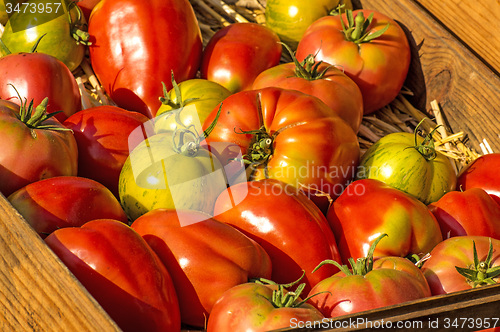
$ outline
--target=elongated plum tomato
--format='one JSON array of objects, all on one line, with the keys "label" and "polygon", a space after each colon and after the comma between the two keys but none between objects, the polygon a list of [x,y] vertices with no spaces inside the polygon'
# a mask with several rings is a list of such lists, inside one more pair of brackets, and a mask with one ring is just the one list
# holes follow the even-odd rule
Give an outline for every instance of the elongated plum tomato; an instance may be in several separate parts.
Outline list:
[{"label": "elongated plum tomato", "polygon": [[193,8],[188,0],[152,0],[146,1],[126,0],[100,1],[94,8],[89,20],[89,32],[92,44],[89,48],[92,66],[103,87],[120,107],[142,113],[150,118],[154,117],[161,104],[158,98],[162,95],[162,81],[170,90],[172,70],[178,83],[195,77],[201,61],[202,47],[201,32]]},{"label": "elongated plum tomato", "polygon": [[1,146],[0,161],[0,191],[3,195],[7,196],[32,182],[56,176],[77,176],[77,162],[78,154],[77,145],[72,133],[55,119],[46,115],[44,102],[33,110],[25,102],[22,107],[5,100],[0,100],[0,142]]}]

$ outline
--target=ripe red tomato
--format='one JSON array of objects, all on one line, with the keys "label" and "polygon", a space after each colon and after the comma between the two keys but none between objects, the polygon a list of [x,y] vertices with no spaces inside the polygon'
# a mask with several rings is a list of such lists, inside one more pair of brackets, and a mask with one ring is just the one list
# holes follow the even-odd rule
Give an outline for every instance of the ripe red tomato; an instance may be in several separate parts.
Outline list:
[{"label": "ripe red tomato", "polygon": [[154,117],[161,104],[159,98],[162,94],[162,81],[170,90],[172,70],[178,83],[194,77],[198,70],[202,52],[202,42],[200,29],[192,7],[188,0],[154,0],[146,1],[124,0],[107,0],[97,3],[89,20],[89,32],[92,44],[89,48],[92,66],[103,87],[110,96],[120,107],[142,113],[150,118]]},{"label": "ripe red tomato", "polygon": [[[319,99],[301,92],[277,88],[266,88],[258,90],[244,91],[231,95],[222,102],[220,115],[214,129],[206,140],[214,148],[213,142],[224,142],[238,145],[248,166],[247,170],[250,174],[250,179],[274,178],[302,189],[312,197],[320,193],[337,197],[354,175],[359,158],[359,147],[357,137],[352,128]],[[231,154],[232,150],[219,154],[223,165],[228,160],[242,156]],[[218,110],[217,106],[204,122],[203,129],[208,128],[215,118]]]},{"label": "ripe red tomato", "polygon": [[279,64],[282,48],[279,38],[271,29],[256,23],[234,23],[219,30],[212,36],[204,50],[201,68],[201,77],[218,83],[226,88],[232,93],[251,89],[254,80],[258,74],[267,69]]},{"label": "ripe red tomato", "polygon": [[370,179],[353,181],[346,189],[334,202],[328,211],[327,218],[333,230],[344,264],[351,256],[355,259],[366,256],[371,242],[380,234],[384,233],[389,236],[382,240],[375,250],[375,257],[392,256],[406,257],[412,255],[424,256],[436,245],[442,241],[441,231],[435,218],[425,204],[413,197],[378,180]]},{"label": "ripe red tomato", "polygon": [[500,204],[500,178],[497,171],[500,169],[500,153],[494,153],[492,154],[488,154],[481,156],[475,160],[460,172],[457,183],[457,190],[465,191],[465,190],[476,187],[484,189],[489,194]]},{"label": "ripe red tomato", "polygon": [[480,188],[471,188],[463,192],[457,191],[449,192],[436,202],[433,203],[428,206],[431,211],[439,222],[443,238],[448,238],[456,236],[474,235],[483,236],[487,236],[500,239],[500,207],[489,194]]},{"label": "ripe red tomato", "polygon": [[[77,173],[77,162],[78,152],[76,142],[71,132],[52,117],[48,117],[44,110],[44,105],[37,107],[37,111],[24,104],[21,108],[12,102],[0,99],[0,191],[3,195],[7,196],[30,183],[47,178],[66,175],[74,177]],[[31,112],[31,117],[27,115]]]},{"label": "ripe red tomato", "polygon": [[[457,236],[445,240],[436,246],[430,253],[430,258],[423,263],[422,270],[427,280],[433,295],[445,294],[469,289],[483,285],[500,283],[500,240],[494,239],[484,236]],[[459,272],[460,269],[469,269],[467,278]]]},{"label": "ripe red tomato", "polygon": [[118,183],[121,170],[130,152],[135,146],[129,146],[129,136],[133,130],[140,126],[150,119],[140,113],[134,112],[113,106],[96,106],[76,113],[67,119],[63,124],[68,128],[72,130],[78,146],[78,175],[92,179],[106,186],[118,198]]},{"label": "ripe red tomato", "polygon": [[[82,108],[80,91],[73,75],[66,65],[52,56],[42,53],[14,53],[0,58],[0,98],[11,101],[19,105],[26,99],[30,102],[33,98],[35,106],[40,104],[44,98],[48,98],[47,111],[49,113],[63,111],[55,116],[61,122]],[[22,100],[18,99],[18,92],[20,96]]]},{"label": "ripe red tomato", "polygon": [[216,300],[227,290],[239,284],[245,283],[252,278],[269,278],[271,274],[271,262],[269,257],[261,246],[234,228],[196,211],[157,209],[136,219],[132,226],[149,244],[158,255],[171,274],[176,289],[179,295],[182,323],[203,328]]},{"label": "ripe red tomato", "polygon": [[259,89],[267,87],[276,87],[297,90],[319,98],[352,127],[353,131],[357,133],[362,120],[363,112],[363,101],[361,93],[357,84],[340,70],[330,64],[322,62],[315,62],[314,57],[311,55],[300,64],[294,57],[296,63],[287,63],[276,66],[266,70],[259,74],[255,80],[252,87],[254,89]]},{"label": "ripe red tomato", "polygon": [[304,195],[297,189],[292,186],[273,179],[261,180],[233,185],[220,195],[215,204],[214,215],[216,219],[235,227],[262,245],[271,258],[273,266],[272,280],[278,283],[285,283],[300,277],[304,271],[305,292],[309,291],[312,286],[336,271],[335,267],[331,266],[313,274],[312,269],[325,259],[340,259],[334,237],[326,219],[319,209]]},{"label": "ripe red tomato", "polygon": [[89,221],[96,219],[114,219],[127,224],[127,217],[119,202],[106,187],[96,181],[82,177],[66,176],[60,176],[34,182],[18,190],[9,196],[8,200],[43,239],[57,229],[68,227],[78,227]]},{"label": "ripe red tomato", "polygon": [[81,227],[75,227],[60,229],[48,236],[45,240],[47,244],[96,300],[123,331],[181,331],[180,315],[177,295],[168,271],[142,237],[125,224],[111,219],[101,219],[88,222]]},{"label": "ripe red tomato", "polygon": [[[363,96],[364,106],[364,114],[372,113],[390,103],[399,93],[408,73],[411,57],[409,44],[404,31],[394,20],[379,12],[367,9],[363,10],[347,11],[348,15],[328,16],[319,19],[310,25],[299,42],[296,55],[299,61],[303,60],[310,54],[315,54],[318,61],[324,61],[339,67],[351,78],[357,83]],[[370,23],[368,19],[373,13],[373,19]],[[373,39],[379,32],[383,35]],[[387,30],[383,31],[387,25]]]}]

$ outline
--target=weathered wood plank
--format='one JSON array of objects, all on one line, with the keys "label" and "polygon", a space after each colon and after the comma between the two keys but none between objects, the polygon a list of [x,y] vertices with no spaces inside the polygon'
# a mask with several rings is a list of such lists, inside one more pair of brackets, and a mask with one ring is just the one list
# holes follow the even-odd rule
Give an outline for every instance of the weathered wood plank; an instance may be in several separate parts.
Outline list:
[{"label": "weathered wood plank", "polygon": [[0,193],[0,331],[120,331],[116,325],[41,239]]}]

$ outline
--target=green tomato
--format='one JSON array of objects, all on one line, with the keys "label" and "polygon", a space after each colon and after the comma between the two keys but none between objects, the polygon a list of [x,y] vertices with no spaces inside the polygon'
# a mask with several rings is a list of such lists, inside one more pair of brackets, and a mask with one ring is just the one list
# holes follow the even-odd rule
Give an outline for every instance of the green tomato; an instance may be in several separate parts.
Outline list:
[{"label": "green tomato", "polygon": [[[308,26],[318,19],[327,15],[338,6],[341,1],[337,0],[311,0],[307,1],[303,0],[268,0],[266,6],[265,14],[266,20],[266,25],[277,33],[282,42],[289,44],[292,48],[296,47],[301,38]],[[350,1],[347,1],[346,6],[351,8]]]},{"label": "green tomato", "polygon": [[0,24],[4,25],[7,23],[8,19],[8,15],[6,11],[5,1],[4,0],[0,0]]},{"label": "green tomato", "polygon": [[76,69],[80,64],[84,56],[85,50],[85,45],[88,40],[88,34],[79,28],[85,27],[86,22],[79,7],[73,2],[68,2],[64,0],[54,2],[49,0],[28,0],[21,5],[18,12],[12,5],[9,10],[13,11],[5,27],[4,33],[1,38],[8,51],[0,47],[0,54],[3,56],[10,53],[25,52],[30,52],[38,40],[43,36],[36,48],[37,52],[52,55],[61,61],[72,71]]},{"label": "green tomato", "polygon": [[376,179],[382,181],[391,186],[410,194],[424,203],[429,204],[438,200],[446,193],[455,189],[457,179],[456,174],[449,159],[434,149],[433,142],[426,141],[421,137],[414,134],[401,132],[387,135],[383,137],[368,149],[362,157],[356,179]]},{"label": "green tomato", "polygon": [[[152,136],[141,142],[129,155],[121,171],[119,179],[119,195],[121,204],[129,218],[133,220],[154,209],[162,208],[194,210],[212,214],[215,202],[219,194],[226,189],[226,182],[222,167],[219,161],[207,150],[195,143],[193,151],[188,149],[181,153],[175,149],[180,145],[178,140],[174,143],[172,133],[160,133]],[[183,151],[188,144],[181,147]]]},{"label": "green tomato", "polygon": [[162,99],[162,103],[156,115],[155,122],[155,129],[157,133],[165,132],[174,130],[179,126],[171,111],[175,109],[186,108],[180,114],[180,121],[185,126],[194,125],[199,132],[205,120],[215,107],[232,93],[223,86],[215,82],[204,79],[190,79],[177,84],[173,82],[174,88],[169,91]]}]

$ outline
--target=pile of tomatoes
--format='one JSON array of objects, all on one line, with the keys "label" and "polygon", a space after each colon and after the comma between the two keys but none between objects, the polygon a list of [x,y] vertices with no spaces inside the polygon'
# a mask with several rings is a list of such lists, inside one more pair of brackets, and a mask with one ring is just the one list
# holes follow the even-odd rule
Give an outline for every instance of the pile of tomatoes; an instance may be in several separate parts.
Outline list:
[{"label": "pile of tomatoes", "polygon": [[[25,7],[39,10],[33,13],[7,2],[0,61],[0,190],[124,331],[177,331],[184,327],[205,328],[209,331],[263,331],[289,327],[450,292],[497,283],[500,273],[500,179],[494,171],[500,168],[500,153],[481,156],[457,175],[449,160],[435,149],[431,135],[400,133],[387,135],[362,154],[357,135],[363,116],[377,111],[395,99],[407,76],[411,58],[407,36],[399,24],[380,12],[337,7],[339,1],[316,1],[317,8],[303,8],[300,1],[267,0],[266,25],[236,22],[217,31],[203,48],[200,26],[189,0],[112,0],[47,3],[43,0],[28,0]],[[88,61],[113,104],[83,108],[75,75],[82,61]],[[283,64],[283,53],[293,60]],[[304,14],[303,19],[295,23],[294,17]]]}]

